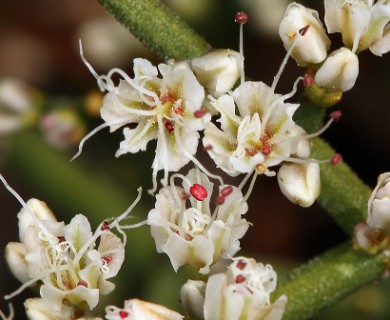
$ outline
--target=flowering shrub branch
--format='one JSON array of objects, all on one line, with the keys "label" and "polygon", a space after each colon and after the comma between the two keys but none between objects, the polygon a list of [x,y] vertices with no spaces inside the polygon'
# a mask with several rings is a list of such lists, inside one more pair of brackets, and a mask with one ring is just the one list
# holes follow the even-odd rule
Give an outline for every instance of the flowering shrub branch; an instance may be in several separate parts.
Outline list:
[{"label": "flowering shrub branch", "polygon": [[[104,123],[91,133],[109,126],[111,132],[123,127],[124,138],[116,155],[145,150],[149,141],[157,139],[156,156],[152,165],[153,194],[157,193],[155,208],[149,211],[147,220],[137,225],[149,224],[157,252],[167,254],[175,272],[183,265],[190,265],[199,272],[200,280],[190,280],[182,287],[181,298],[186,316],[210,320],[221,319],[309,319],[320,310],[337,302],[361,286],[379,277],[386,269],[389,242],[387,217],[388,179],[381,179],[371,198],[371,191],[344,162],[337,167],[328,164],[338,164],[342,159],[329,145],[318,137],[333,121],[337,121],[341,114],[337,112],[330,113],[330,120],[323,126],[325,109],[337,103],[344,92],[353,88],[359,72],[357,53],[368,48],[378,56],[390,50],[388,42],[390,6],[383,2],[362,6],[335,0],[325,0],[325,22],[328,32],[341,32],[345,46],[328,54],[330,40],[317,12],[296,3],[289,4],[279,30],[287,55],[270,87],[263,82],[244,81],[242,43],[240,53],[224,50],[207,53],[209,45],[169,10],[157,0],[99,0],[109,11],[167,63],[155,67],[145,59],[134,59],[134,78],[119,69],[113,69],[106,75],[98,75],[81,52],[82,59],[96,79],[101,90],[107,91],[101,110]],[[116,275],[124,260],[125,232],[131,225],[123,226],[118,223],[128,217],[128,210],[116,220],[108,219],[93,234],[86,217],[78,215],[67,225],[57,221],[42,203],[25,202],[17,198],[24,208],[19,215],[20,242],[8,244],[7,260],[23,289],[34,284],[40,284],[41,298],[27,300],[25,306],[29,319],[39,319],[43,313],[48,318],[81,319],[98,304],[100,296],[113,291],[114,285],[105,280]],[[277,275],[271,266],[243,257],[234,257],[240,248],[240,241],[251,224],[242,216],[248,211],[247,200],[258,175],[276,176],[282,193],[291,201],[307,208],[317,199],[346,233],[354,237],[354,245],[349,242],[332,249],[291,273],[287,279],[277,284]],[[182,315],[161,306],[131,298],[120,308],[113,306],[106,307],[106,319],[183,319]],[[226,185],[222,178],[209,172],[195,157],[201,135],[198,131],[203,131],[203,146],[218,167],[230,176],[246,174],[238,187]],[[290,93],[282,95],[274,91],[289,55],[300,65],[306,67],[305,75],[296,80]],[[357,11],[366,19],[366,26],[357,21],[352,21],[356,34],[343,34],[349,23],[343,16]],[[56,184],[63,197],[75,198],[66,181],[57,180],[55,171],[48,186]],[[301,80],[305,87],[305,103],[291,103],[284,101],[294,96]],[[14,149],[20,159],[27,158],[28,153],[16,141]],[[177,172],[190,162],[196,166],[185,175]],[[40,161],[30,156],[28,172],[36,172],[32,167]],[[241,12],[235,19],[241,24],[247,23],[247,16]],[[65,165],[53,158],[57,173]],[[157,177],[159,171],[164,171],[160,190]],[[223,272],[216,272],[223,260],[226,265]],[[319,44],[311,51],[306,50],[309,43]],[[122,238],[117,237],[109,228],[116,228]],[[233,90],[240,73],[242,82]],[[111,77],[115,74],[121,78],[119,84]],[[215,115],[217,124],[210,121]],[[329,16],[333,12],[336,22]],[[65,169],[70,173],[78,169]],[[320,196],[320,170],[322,191]]]}]

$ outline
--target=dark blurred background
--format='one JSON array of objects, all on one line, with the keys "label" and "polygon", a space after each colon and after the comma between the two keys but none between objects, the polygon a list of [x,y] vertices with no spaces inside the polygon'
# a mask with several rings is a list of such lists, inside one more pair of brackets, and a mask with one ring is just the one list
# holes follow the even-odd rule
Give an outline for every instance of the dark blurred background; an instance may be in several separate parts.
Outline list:
[{"label": "dark blurred background", "polygon": [[[3,133],[0,129],[0,171],[25,200],[34,197],[47,202],[59,219],[67,222],[76,214],[81,212],[91,218],[94,227],[106,217],[119,215],[134,199],[138,185],[150,187],[150,168],[154,150],[151,144],[147,152],[137,155],[125,155],[118,159],[113,156],[122,138],[121,131],[110,135],[106,129],[86,143],[83,154],[74,163],[67,163],[76,151],[79,139],[102,122],[99,118],[100,95],[95,80],[80,59],[78,39],[82,39],[86,57],[99,73],[105,73],[113,67],[119,67],[131,73],[133,58],[140,56],[159,61],[123,28],[94,0],[12,0],[0,0],[0,81],[7,81],[11,78],[26,82],[23,92],[33,104],[21,128]],[[250,200],[247,217],[254,225],[241,243],[243,254],[252,256],[263,262],[273,263],[277,271],[282,273],[349,238],[317,204],[308,210],[294,206],[281,195],[275,179],[263,177],[258,180]],[[375,185],[376,177],[390,168],[390,136],[387,132],[390,115],[390,56],[376,57],[367,51],[360,54],[360,75],[354,88],[345,94],[342,102],[331,110],[340,109],[344,115],[342,119],[323,135],[370,187]],[[249,21],[245,28],[244,44],[246,77],[270,84],[285,54],[285,50],[277,34],[277,24],[287,2],[280,0],[196,0],[169,0],[168,4],[175,10],[215,47],[238,49],[238,27],[234,22],[234,15],[239,9],[249,13]],[[185,278],[191,271],[184,268],[177,278],[166,256],[156,254],[147,227],[129,231],[129,249],[127,262],[116,280],[118,291],[106,301],[121,306],[124,299],[137,297],[177,308],[178,291]],[[350,317],[365,319],[389,319],[384,292],[388,292],[387,284],[361,289],[358,294],[318,319],[346,319]],[[0,225],[1,251],[9,241],[18,241],[17,216],[21,206],[4,188],[0,187],[0,208],[3,221]],[[290,92],[294,79],[303,72],[290,60],[277,88],[278,93]],[[2,258],[0,264],[0,297],[15,290],[19,287]],[[142,220],[154,205],[154,199],[145,193],[135,215]],[[25,298],[34,296],[29,289],[13,300],[16,307],[20,308]],[[323,12],[322,1],[307,1],[311,7]],[[0,119],[9,115],[10,110],[2,110],[0,85]],[[340,43],[339,35],[332,37],[335,49]],[[23,319],[25,312],[18,310],[16,318]],[[6,304],[1,300],[1,309],[6,311]]]}]

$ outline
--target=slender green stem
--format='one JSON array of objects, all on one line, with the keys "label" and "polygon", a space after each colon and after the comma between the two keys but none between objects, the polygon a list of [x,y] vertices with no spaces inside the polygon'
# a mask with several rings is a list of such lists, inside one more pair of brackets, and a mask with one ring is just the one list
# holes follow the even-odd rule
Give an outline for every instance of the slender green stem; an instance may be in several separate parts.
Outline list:
[{"label": "slender green stem", "polygon": [[160,57],[165,60],[170,59],[186,59],[198,56],[208,51],[210,47],[205,40],[196,33],[183,21],[159,0],[98,0],[113,16],[127,28],[150,49]]},{"label": "slender green stem", "polygon": [[378,278],[385,270],[385,263],[383,257],[372,255],[353,249],[350,243],[345,243],[330,250],[321,256],[314,259],[305,265],[292,272],[286,281],[281,281],[277,289],[272,296],[274,300],[282,294],[284,294],[288,297],[288,301],[283,320],[292,320],[309,319],[323,309],[336,303],[362,286]]}]

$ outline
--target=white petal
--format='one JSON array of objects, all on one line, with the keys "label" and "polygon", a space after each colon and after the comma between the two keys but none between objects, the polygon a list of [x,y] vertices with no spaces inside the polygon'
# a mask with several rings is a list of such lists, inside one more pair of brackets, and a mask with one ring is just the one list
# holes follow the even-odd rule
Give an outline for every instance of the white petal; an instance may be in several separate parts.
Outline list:
[{"label": "white petal", "polygon": [[8,265],[11,271],[16,278],[23,283],[29,280],[30,278],[28,274],[28,270],[27,265],[25,258],[26,252],[26,248],[24,244],[15,242],[11,242],[6,245],[5,251],[5,257]]},{"label": "white petal", "polygon": [[278,182],[282,192],[290,201],[303,207],[308,207],[312,205],[320,193],[320,172],[318,163],[309,163],[305,164],[295,163],[287,163],[282,165],[278,172]]},{"label": "white petal", "polygon": [[200,319],[204,318],[203,313],[205,297],[204,298],[206,285],[205,282],[201,281],[188,280],[181,288],[180,293],[180,298],[181,304],[187,315]]},{"label": "white petal", "polygon": [[185,240],[175,233],[173,233],[169,238],[167,242],[163,247],[164,250],[169,257],[172,265],[175,271],[177,271],[179,267],[185,264],[191,264],[195,269],[200,269],[199,273],[208,273],[209,267],[213,261],[213,247],[210,241],[205,236],[201,235],[197,236],[190,241]]},{"label": "white petal", "polygon": [[31,298],[26,300],[24,304],[26,309],[26,314],[30,320],[68,320],[73,318],[73,309],[70,307],[65,305],[61,305],[60,309],[54,309],[50,302],[40,298]]},{"label": "white petal", "polygon": [[182,315],[163,306],[148,302],[136,299],[126,300],[124,309],[128,312],[129,316],[129,320],[167,320],[165,319],[174,320],[180,320],[184,318]]},{"label": "white petal", "polygon": [[77,252],[81,249],[84,245],[92,236],[91,228],[88,220],[83,214],[78,214],[73,218],[67,226],[65,226],[65,239],[71,243]]},{"label": "white petal", "polygon": [[116,276],[120,269],[123,263],[125,255],[125,252],[122,240],[113,233],[107,230],[101,235],[98,250],[102,257],[109,256],[110,260],[107,264],[108,269],[109,267],[109,272],[103,274],[103,278],[106,279]]}]

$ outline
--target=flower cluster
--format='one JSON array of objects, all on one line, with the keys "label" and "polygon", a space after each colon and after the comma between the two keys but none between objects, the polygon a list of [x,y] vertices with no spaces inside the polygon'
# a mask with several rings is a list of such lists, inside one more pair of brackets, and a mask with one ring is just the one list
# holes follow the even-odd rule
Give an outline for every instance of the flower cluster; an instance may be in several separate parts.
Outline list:
[{"label": "flower cluster", "polygon": [[[19,234],[20,242],[10,242],[6,247],[6,260],[16,278],[24,284],[20,288],[4,298],[9,299],[18,294],[27,287],[34,286],[39,287],[40,298],[27,299],[25,306],[28,317],[35,320],[50,319],[73,319],[79,314],[83,315],[85,306],[91,310],[97,306],[100,296],[110,294],[116,286],[106,279],[115,277],[119,271],[124,260],[125,250],[124,251],[125,241],[116,236],[110,229],[115,228],[121,229],[119,222],[126,217],[135,204],[139,201],[139,196],[134,204],[121,216],[110,223],[105,220],[93,234],[87,218],[79,213],[66,226],[64,222],[58,222],[54,215],[44,202],[36,199],[31,199],[26,203],[22,202],[23,207],[18,215],[19,221]],[[9,186],[10,191],[18,196]],[[98,239],[100,244],[95,245]]]},{"label": "flower cluster", "polygon": [[202,281],[194,281],[190,280],[181,288],[181,299],[183,307],[188,314],[199,319],[211,320],[218,319],[236,320],[241,319],[266,320],[278,320],[282,318],[285,305],[287,301],[286,296],[281,296],[272,305],[270,302],[270,295],[276,288],[277,275],[270,265],[265,265],[258,263],[254,260],[243,257],[236,257],[228,268],[226,272],[217,274],[210,276],[206,283]]},{"label": "flower cluster", "polygon": [[[206,175],[193,168],[186,176],[176,175],[172,176],[171,185],[162,188],[156,198],[156,207],[148,213],[148,223],[151,227],[151,233],[156,243],[157,252],[164,252],[168,255],[175,270],[184,264],[188,264],[196,268],[202,273],[208,273],[210,266],[221,258],[228,259],[234,256],[240,250],[239,241],[247,231],[249,224],[242,216],[249,208],[240,190],[232,186],[220,186],[219,194],[215,199],[215,210],[211,209],[210,202],[213,190],[213,185]],[[175,177],[183,178],[183,187],[178,187],[173,184]]]},{"label": "flower cluster", "polygon": [[[342,0],[324,0],[326,31],[319,17],[319,13],[294,2],[288,6],[279,28],[279,33],[285,46],[288,50],[293,44],[302,25],[310,26],[306,36],[295,45],[292,55],[299,65],[311,68],[309,76],[314,76],[314,83],[310,82],[309,86],[315,86],[313,91],[317,94],[324,88],[325,93],[344,92],[350,90],[355,84],[359,71],[359,64],[357,53],[367,49],[376,55],[380,56],[390,51],[390,3],[385,0],[376,1],[372,0],[352,0],[348,1]],[[344,46],[329,53],[330,43],[327,33],[341,33]],[[332,103],[336,103],[340,99],[335,99]],[[326,100],[326,93],[322,99]]]}]

